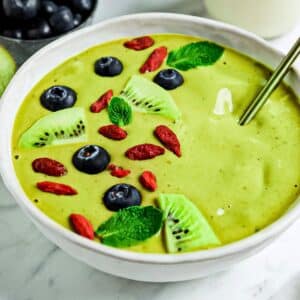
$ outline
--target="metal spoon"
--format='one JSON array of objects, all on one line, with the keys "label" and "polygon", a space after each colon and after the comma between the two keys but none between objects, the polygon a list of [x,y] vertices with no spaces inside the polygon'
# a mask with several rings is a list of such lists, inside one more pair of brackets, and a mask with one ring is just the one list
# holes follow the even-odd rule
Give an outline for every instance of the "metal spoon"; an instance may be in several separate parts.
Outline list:
[{"label": "metal spoon", "polygon": [[285,76],[289,70],[291,66],[296,59],[300,53],[300,37],[298,39],[288,53],[282,60],[279,65],[274,72],[263,88],[248,106],[240,118],[238,124],[242,126],[248,124],[256,115],[267,101],[269,97],[272,93],[277,87]]}]

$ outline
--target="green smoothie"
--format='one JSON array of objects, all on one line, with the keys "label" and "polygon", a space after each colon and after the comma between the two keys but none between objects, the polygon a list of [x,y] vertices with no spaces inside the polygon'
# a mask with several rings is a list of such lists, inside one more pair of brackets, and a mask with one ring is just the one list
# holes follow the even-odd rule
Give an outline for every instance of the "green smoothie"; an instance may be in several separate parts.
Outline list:
[{"label": "green smoothie", "polygon": [[[99,127],[112,123],[106,109],[98,113],[90,113],[90,105],[106,91],[112,89],[115,96],[119,95],[133,75],[143,76],[151,81],[160,70],[168,68],[166,59],[158,70],[139,75],[139,69],[154,49],[163,46],[167,47],[168,52],[193,42],[200,42],[200,38],[178,35],[156,35],[152,36],[155,41],[153,46],[141,51],[134,51],[123,46],[125,39],[114,41],[99,45],[71,58],[53,70],[40,81],[26,97],[16,117],[12,142],[12,157],[17,176],[22,187],[27,196],[43,213],[63,226],[72,230],[69,221],[70,214],[75,213],[84,215],[92,224],[94,229],[116,213],[106,208],[102,199],[105,192],[112,186],[119,183],[127,183],[137,188],[142,196],[142,206],[158,206],[157,200],[161,194],[183,194],[196,206],[213,230],[220,242],[217,246],[228,244],[254,234],[279,218],[298,197],[300,189],[300,118],[298,98],[293,91],[283,84],[278,87],[262,110],[248,126],[240,127],[236,122],[247,105],[262,87],[270,75],[270,71],[261,64],[227,47],[217,61],[211,65],[195,67],[188,70],[178,70],[184,79],[184,83],[176,89],[166,91],[174,100],[181,114],[181,118],[175,121],[160,114],[151,114],[134,111],[131,123],[121,127],[129,133],[125,140],[115,141],[98,134]],[[40,96],[45,90],[54,85],[62,85],[70,87],[78,93],[75,107],[85,108],[88,141],[27,149],[20,147],[19,141],[23,133],[41,118],[51,113],[40,104]],[[79,172],[72,163],[72,156],[78,149],[87,144],[101,145],[109,153],[112,163],[130,170],[130,174],[124,178],[112,177],[108,170],[95,175]],[[182,156],[178,157],[166,149],[164,154],[148,160],[130,160],[123,154],[131,147],[138,144],[150,143],[162,146],[152,132],[157,125],[166,125],[175,133],[180,141]],[[48,157],[63,163],[69,171],[66,176],[54,178],[33,171],[31,164],[37,157]],[[94,73],[94,64],[97,59],[105,56],[117,57],[123,63],[123,70],[120,75],[112,77],[101,77]],[[166,253],[163,229],[145,241],[128,248],[134,251],[156,253]],[[36,183],[42,181],[54,181],[72,186],[79,192],[76,196],[62,196],[43,192],[36,187]],[[156,176],[158,188],[153,192],[146,190],[139,181],[139,176],[145,170],[151,170]],[[218,98],[224,89],[231,94],[232,110],[229,106],[220,114],[215,113]]]}]

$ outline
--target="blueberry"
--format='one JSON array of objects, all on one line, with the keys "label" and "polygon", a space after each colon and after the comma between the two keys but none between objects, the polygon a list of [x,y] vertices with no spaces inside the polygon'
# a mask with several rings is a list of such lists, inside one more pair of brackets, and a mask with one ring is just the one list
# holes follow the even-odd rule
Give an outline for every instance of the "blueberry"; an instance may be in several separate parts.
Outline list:
[{"label": "blueberry", "polygon": [[165,70],[161,70],[154,78],[154,82],[161,86],[162,87],[167,90],[171,90],[176,88],[183,84],[184,80],[181,74],[177,71],[173,69],[163,69]]},{"label": "blueberry", "polygon": [[43,20],[38,22],[35,25],[28,29],[26,33],[26,37],[29,39],[39,39],[46,38],[50,36],[51,36],[52,32],[51,28],[47,21]]},{"label": "blueberry", "polygon": [[3,5],[3,11],[5,15],[5,16],[16,19],[21,20],[28,20],[33,18],[37,16],[40,5],[40,0],[4,0],[2,1]]},{"label": "blueberry", "polygon": [[21,29],[6,29],[2,31],[2,35],[7,37],[19,39],[23,39],[23,33]]},{"label": "blueberry", "polygon": [[65,6],[60,6],[57,11],[50,16],[49,21],[50,24],[54,30],[58,33],[64,33],[69,31],[74,28],[74,19],[72,11],[67,7]]},{"label": "blueberry", "polygon": [[77,97],[76,92],[72,89],[68,87],[64,86],[53,86],[44,91],[40,98],[41,104],[47,109],[51,111],[56,111],[67,108],[72,107],[75,103],[77,99]]},{"label": "blueberry", "polygon": [[58,6],[52,1],[42,1],[41,5],[42,11],[45,15],[49,16],[56,12],[58,10]]},{"label": "blueberry", "polygon": [[72,160],[75,167],[80,171],[89,174],[97,174],[101,172],[106,169],[110,161],[110,156],[107,151],[103,148],[99,146],[95,145],[88,145],[81,148],[73,155],[73,159]]},{"label": "blueberry", "polygon": [[83,13],[90,12],[93,7],[93,0],[72,0],[72,4],[75,10],[80,12]]},{"label": "blueberry", "polygon": [[109,57],[103,57],[97,60],[95,63],[94,67],[95,73],[101,76],[105,76],[112,77],[118,75],[122,72],[123,68],[123,66],[120,60],[114,57],[113,57],[107,56]]},{"label": "blueberry", "polygon": [[77,14],[74,15],[74,27],[76,27],[80,25],[82,21],[82,16],[81,15],[77,13]]},{"label": "blueberry", "polygon": [[131,206],[136,206],[141,204],[141,195],[139,191],[133,186],[128,184],[117,184],[108,189],[105,193],[103,199],[104,204],[108,210],[115,211]]}]

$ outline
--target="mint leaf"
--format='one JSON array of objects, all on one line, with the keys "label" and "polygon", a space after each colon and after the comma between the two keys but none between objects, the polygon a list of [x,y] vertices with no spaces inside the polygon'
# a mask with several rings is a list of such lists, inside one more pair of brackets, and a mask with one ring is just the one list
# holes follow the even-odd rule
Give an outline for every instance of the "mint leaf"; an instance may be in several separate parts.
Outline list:
[{"label": "mint leaf", "polygon": [[224,51],[224,48],[214,43],[206,41],[197,42],[191,43],[179,48],[174,50],[169,53],[167,61],[167,65],[184,71],[201,66],[206,66],[214,64],[222,55]]},{"label": "mint leaf", "polygon": [[109,104],[108,109],[109,119],[110,117],[111,122],[119,126],[122,126],[127,125],[131,122],[132,118],[132,110],[129,104],[123,99],[119,97],[113,97]]},{"label": "mint leaf", "polygon": [[161,210],[152,206],[142,207],[136,206],[132,206],[127,208],[120,210],[104,223],[100,225],[96,232],[96,234],[100,237],[103,244],[121,248],[124,247],[129,247],[144,241],[152,236],[159,231],[162,225],[162,219],[163,215]]}]

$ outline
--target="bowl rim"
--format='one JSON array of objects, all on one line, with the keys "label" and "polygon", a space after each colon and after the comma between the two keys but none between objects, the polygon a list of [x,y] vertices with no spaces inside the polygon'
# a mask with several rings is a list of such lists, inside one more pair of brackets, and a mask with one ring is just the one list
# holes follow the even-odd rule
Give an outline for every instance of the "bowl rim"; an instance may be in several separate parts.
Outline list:
[{"label": "bowl rim", "polygon": [[[53,220],[37,208],[28,198],[21,187],[17,178],[12,164],[11,145],[6,143],[0,143],[0,153],[7,153],[8,146],[9,158],[6,163],[0,156],[0,172],[5,185],[23,210],[27,213],[32,221],[39,226],[43,227],[69,242],[78,246],[97,253],[117,259],[131,262],[147,264],[158,264],[163,265],[189,263],[214,260],[230,256],[250,250],[276,237],[290,226],[300,215],[300,205],[296,205],[275,221],[257,233],[235,242],[219,247],[211,249],[179,254],[169,254],[141,253],[110,247],[82,237],[65,228],[61,225]],[[162,18],[180,22],[193,22],[199,24],[207,25],[234,33],[235,35],[255,41],[263,47],[282,57],[283,53],[269,45],[266,41],[252,33],[234,26],[217,21],[199,17],[180,14],[168,13],[140,13],[127,15],[103,21],[99,23],[74,32],[58,39],[41,49],[28,60],[23,65],[18,71],[7,88],[2,97],[0,112],[0,120],[4,113],[5,103],[10,101],[6,96],[14,87],[14,82],[20,79],[18,74],[28,67],[35,59],[43,56],[53,48],[60,46],[93,30],[98,30],[111,24],[132,21],[149,19],[158,21]],[[0,136],[5,136],[6,132],[5,126],[0,127]],[[294,68],[298,79],[300,81],[299,71]],[[8,140],[11,142],[11,135]]]}]

